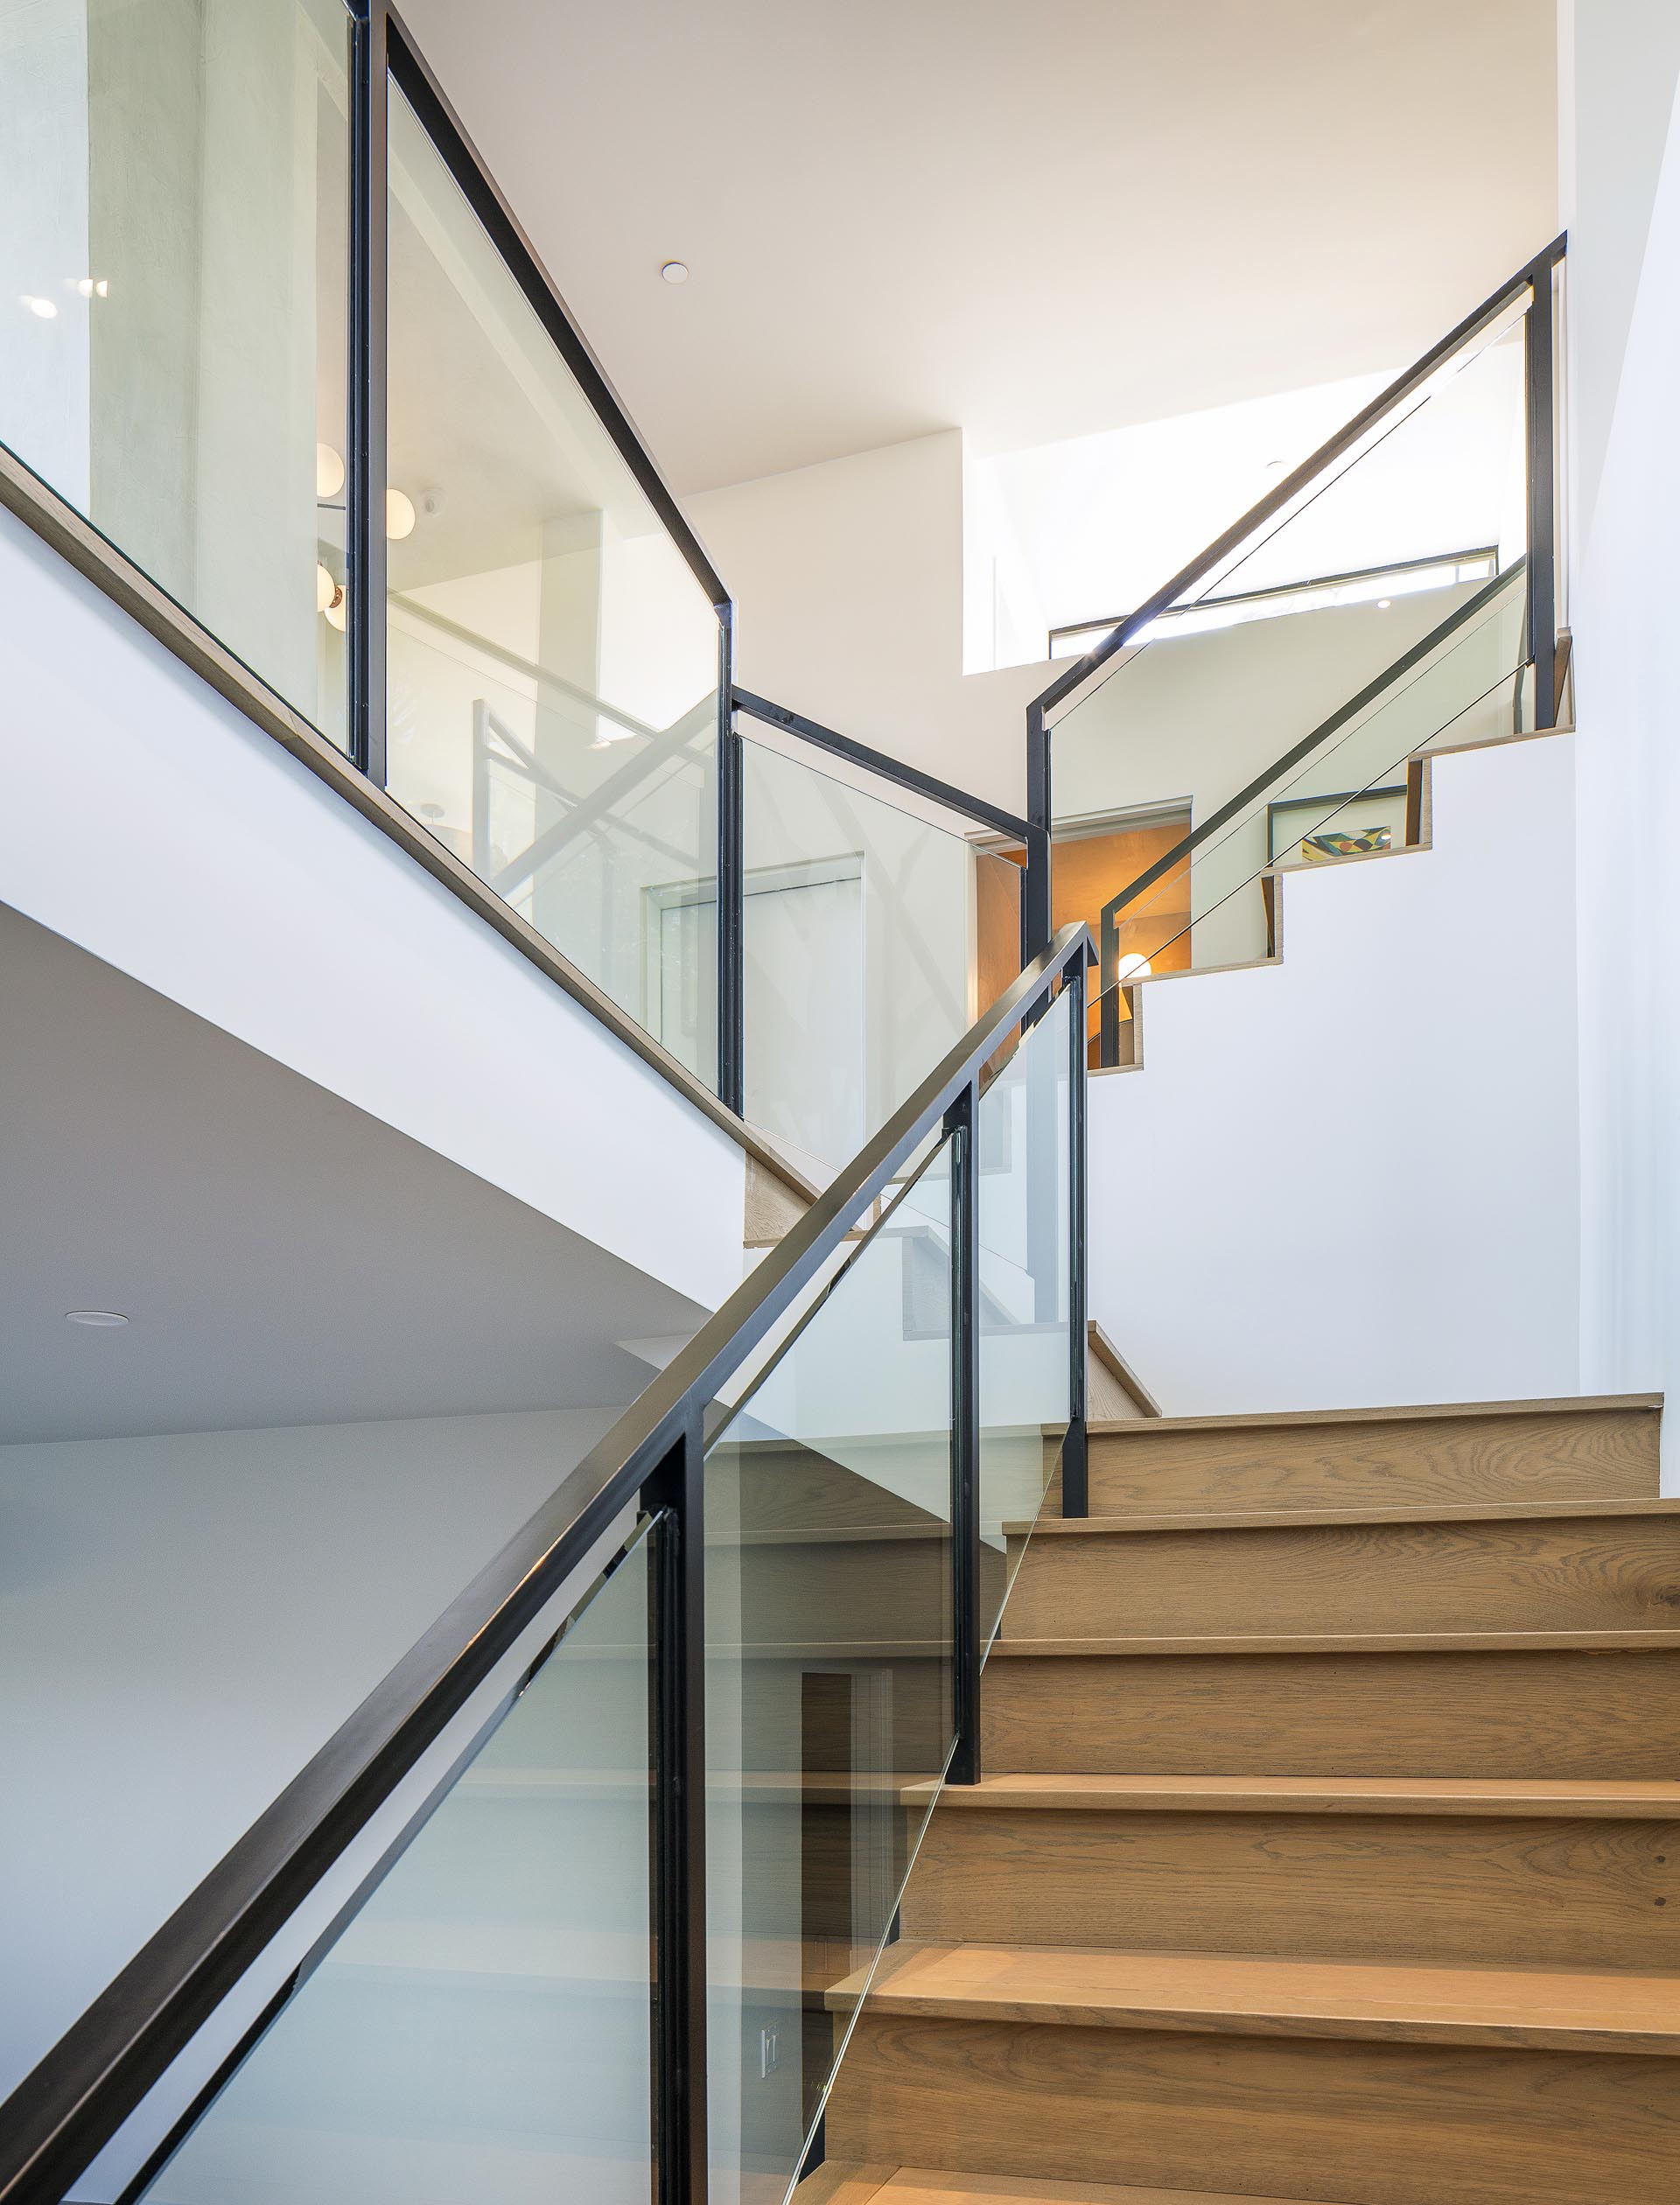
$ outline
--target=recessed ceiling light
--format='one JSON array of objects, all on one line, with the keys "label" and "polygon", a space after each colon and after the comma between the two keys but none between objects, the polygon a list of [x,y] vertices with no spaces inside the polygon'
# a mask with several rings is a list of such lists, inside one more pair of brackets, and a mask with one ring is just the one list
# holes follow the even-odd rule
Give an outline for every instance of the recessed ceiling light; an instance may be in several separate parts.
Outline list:
[{"label": "recessed ceiling light", "polygon": [[46,320],[57,318],[58,308],[55,303],[47,298],[24,294],[21,302],[35,317]]},{"label": "recessed ceiling light", "polygon": [[91,1327],[113,1327],[127,1326],[130,1320],[124,1314],[109,1310],[78,1310],[66,1312],[66,1320],[76,1325]]},{"label": "recessed ceiling light", "polygon": [[1377,609],[1390,609],[1393,600],[1387,597],[1377,599]]},{"label": "recessed ceiling light", "polygon": [[668,284],[679,284],[684,283],[689,279],[690,270],[686,263],[679,260],[671,260],[662,264],[660,271],[662,277]]}]

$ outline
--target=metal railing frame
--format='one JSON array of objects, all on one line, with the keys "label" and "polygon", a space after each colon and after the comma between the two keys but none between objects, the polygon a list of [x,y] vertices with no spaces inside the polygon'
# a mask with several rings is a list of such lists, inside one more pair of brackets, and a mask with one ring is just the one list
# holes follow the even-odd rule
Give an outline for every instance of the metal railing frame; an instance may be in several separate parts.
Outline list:
[{"label": "metal railing frame", "polygon": [[[654,1800],[659,2205],[703,2205],[706,2196],[705,2024],[704,1464],[706,1410],[933,1134],[951,1141],[953,1782],[975,1782],[981,1773],[981,1688],[978,1106],[989,1067],[1016,1031],[1032,1027],[1060,990],[1068,992],[1068,1228],[1069,1422],[1062,1452],[1064,1514],[1085,1513],[1085,981],[1095,953],[1088,928],[1070,926],[1022,971],[544,1505],[446,1610],[32,2071],[0,2111],[0,2205],[56,2205],[202,2027],[629,1506],[663,1518],[655,1670],[660,1748]],[[194,2097],[194,2118],[214,2090]]]},{"label": "metal railing frame", "polygon": [[[1051,715],[1165,612],[1184,608],[1180,600],[1364,437],[1424,386],[1440,368],[1493,326],[1527,290],[1530,295],[1524,315],[1524,409],[1527,501],[1527,633],[1534,671],[1534,715],[1537,729],[1554,724],[1558,696],[1556,443],[1558,435],[1554,335],[1556,275],[1566,255],[1566,233],[1559,234],[1206,548],[1047,685],[1026,709],[1027,810],[1034,830],[1048,838],[1054,829]],[[1048,940],[1051,924],[1048,866],[1027,886],[1032,920],[1025,938],[1030,949]]]}]

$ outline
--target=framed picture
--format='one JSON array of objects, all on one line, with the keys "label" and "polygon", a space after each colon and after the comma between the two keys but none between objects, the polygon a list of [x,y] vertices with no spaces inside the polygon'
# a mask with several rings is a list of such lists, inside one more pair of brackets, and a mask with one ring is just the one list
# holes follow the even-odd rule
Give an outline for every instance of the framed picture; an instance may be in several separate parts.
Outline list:
[{"label": "framed picture", "polygon": [[1331,792],[1283,800],[1268,804],[1268,849],[1270,864],[1291,866],[1328,862],[1404,848],[1406,837],[1407,790],[1404,783],[1357,792]]}]

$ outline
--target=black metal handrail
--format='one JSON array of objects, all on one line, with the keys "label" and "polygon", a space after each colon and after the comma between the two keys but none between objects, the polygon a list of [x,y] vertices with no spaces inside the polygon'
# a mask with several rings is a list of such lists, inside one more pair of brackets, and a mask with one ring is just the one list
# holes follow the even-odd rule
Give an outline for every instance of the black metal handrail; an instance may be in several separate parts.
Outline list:
[{"label": "black metal handrail", "polygon": [[[1040,902],[1047,914],[1050,902],[1050,838],[1047,830],[1030,821],[768,700],[737,687],[731,691],[734,710],[833,756],[841,759],[916,795],[958,813],[1023,847],[1024,872],[1020,903],[1020,954],[1024,962],[1045,945],[1032,937],[1032,914]],[[741,924],[738,904],[735,924]],[[735,802],[743,801],[738,788]]]},{"label": "black metal handrail", "polygon": [[785,708],[737,687],[732,696],[737,710],[863,768],[911,792],[957,812],[998,833],[1026,843],[1033,832],[1027,820]]},{"label": "black metal handrail", "polygon": [[1060,986],[1070,990],[1069,1426],[1062,1456],[1064,1513],[1086,1512],[1084,1188],[1085,973],[1095,955],[1088,928],[1073,925],[1025,968],[693,1340],[657,1376],[545,1504],[458,1596],[24,2080],[0,2113],[0,2205],[52,2205],[132,2111],[629,1505],[668,1510],[679,1533],[665,1659],[660,1898],[662,2094],[659,2162],[667,2201],[704,2197],[704,1841],[694,1801],[704,1718],[700,1491],[704,1410],[932,1132],[958,1133],[953,1192],[953,1348],[955,1779],[972,1781],[979,1771],[977,1178],[971,1149],[984,1072],[1013,1029],[1032,1024]]},{"label": "black metal handrail", "polygon": [[[1028,814],[1035,827],[1049,832],[1054,822],[1049,714],[1228,556],[1391,413],[1418,392],[1442,366],[1488,329],[1527,290],[1531,294],[1525,313],[1525,381],[1528,629],[1535,671],[1535,715],[1537,726],[1553,724],[1558,700],[1555,492],[1555,399],[1552,276],[1566,252],[1566,234],[1560,234],[1214,540],[1049,684],[1026,708]],[[1032,917],[1025,939],[1034,947],[1050,936],[1050,900],[1047,881],[1029,884]]]}]

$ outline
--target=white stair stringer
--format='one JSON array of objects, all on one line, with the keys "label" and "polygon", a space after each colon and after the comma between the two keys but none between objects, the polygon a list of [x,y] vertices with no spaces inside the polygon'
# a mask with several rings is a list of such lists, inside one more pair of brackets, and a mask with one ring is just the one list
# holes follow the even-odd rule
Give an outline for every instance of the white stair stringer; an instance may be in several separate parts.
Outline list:
[{"label": "white stair stringer", "polygon": [[1169,1415],[1558,1394],[1576,1390],[1579,1368],[1573,739],[1561,733],[1434,757],[1431,842],[1392,857],[1291,870],[1278,878],[1279,956],[1244,968],[1152,977],[1135,985],[1141,1062],[1091,1081],[1091,1316],[1136,1357]]}]

